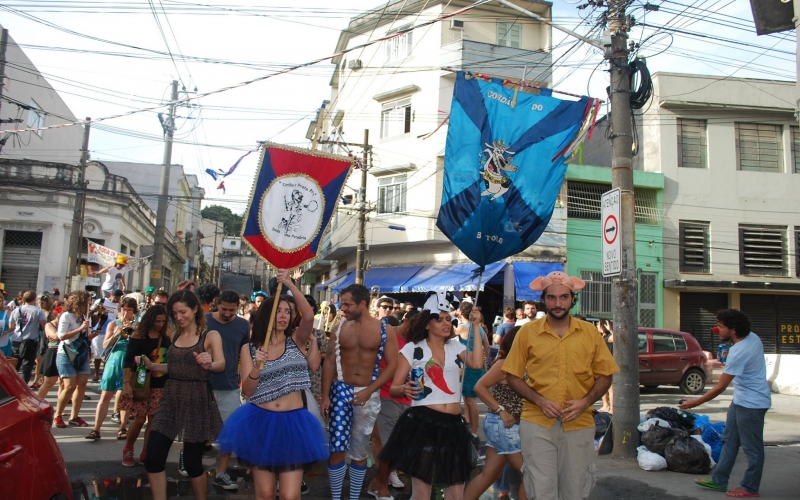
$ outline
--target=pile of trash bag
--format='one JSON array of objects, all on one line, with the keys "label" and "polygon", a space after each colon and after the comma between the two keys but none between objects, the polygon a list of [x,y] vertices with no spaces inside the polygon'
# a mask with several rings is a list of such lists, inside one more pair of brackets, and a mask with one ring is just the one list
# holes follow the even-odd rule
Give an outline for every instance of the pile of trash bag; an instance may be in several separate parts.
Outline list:
[{"label": "pile of trash bag", "polygon": [[709,417],[667,407],[660,407],[646,413],[647,419],[638,426],[641,436],[642,445],[638,449],[638,459],[640,467],[644,470],[653,471],[667,469],[672,471],[693,474],[707,474],[718,460],[721,449],[721,434],[725,423],[711,424]]},{"label": "pile of trash bag", "polygon": [[722,447],[722,437],[725,427],[725,422],[711,423],[709,417],[705,415],[697,415],[695,422],[695,431],[701,432],[702,440],[705,443],[710,446],[712,459],[716,462],[719,458]]},{"label": "pile of trash bag", "polygon": [[703,443],[691,437],[687,436],[673,439],[664,449],[664,457],[666,461],[668,470],[691,474],[707,474],[712,468],[710,455],[707,451]]},{"label": "pile of trash bag", "polygon": [[696,417],[693,413],[686,411],[679,411],[674,408],[668,407],[659,407],[647,412],[647,418],[658,418],[663,420],[669,422],[670,426],[676,428],[681,428],[689,432],[694,431]]}]

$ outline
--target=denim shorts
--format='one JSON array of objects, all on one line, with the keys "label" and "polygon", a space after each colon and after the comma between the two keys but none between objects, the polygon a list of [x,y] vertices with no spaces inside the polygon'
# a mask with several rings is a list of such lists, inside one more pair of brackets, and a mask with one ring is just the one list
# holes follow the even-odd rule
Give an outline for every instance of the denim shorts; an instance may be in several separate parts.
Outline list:
[{"label": "denim shorts", "polygon": [[487,413],[484,419],[483,426],[487,439],[487,445],[495,449],[498,455],[512,454],[521,452],[521,443],[519,433],[519,424],[515,422],[511,428],[506,428],[504,422],[497,414],[491,413]]},{"label": "denim shorts", "polygon": [[72,378],[78,375],[90,375],[90,356],[88,356],[83,367],[77,371],[69,360],[67,356],[63,351],[63,347],[60,347],[56,356],[56,366],[60,377],[65,378]]}]

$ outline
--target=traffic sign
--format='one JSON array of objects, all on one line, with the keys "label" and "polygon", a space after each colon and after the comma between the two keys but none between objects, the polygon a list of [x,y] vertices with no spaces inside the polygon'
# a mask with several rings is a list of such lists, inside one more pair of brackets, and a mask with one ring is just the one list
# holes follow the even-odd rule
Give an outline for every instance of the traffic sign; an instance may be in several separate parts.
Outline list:
[{"label": "traffic sign", "polygon": [[601,198],[602,242],[602,268],[604,277],[621,275],[621,257],[619,233],[620,207],[620,189],[616,188],[603,194]]}]

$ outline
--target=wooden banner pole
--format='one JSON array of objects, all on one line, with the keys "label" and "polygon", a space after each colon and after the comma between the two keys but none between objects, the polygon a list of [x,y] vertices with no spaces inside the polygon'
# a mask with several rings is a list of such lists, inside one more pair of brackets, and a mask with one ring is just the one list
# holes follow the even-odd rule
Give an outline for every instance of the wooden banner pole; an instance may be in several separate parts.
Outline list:
[{"label": "wooden banner pole", "polygon": [[[282,289],[282,283],[278,282],[275,294],[267,330],[264,345],[268,349],[271,336],[275,323],[276,315]],[[259,364],[259,370],[263,370],[264,364],[263,362]]]}]

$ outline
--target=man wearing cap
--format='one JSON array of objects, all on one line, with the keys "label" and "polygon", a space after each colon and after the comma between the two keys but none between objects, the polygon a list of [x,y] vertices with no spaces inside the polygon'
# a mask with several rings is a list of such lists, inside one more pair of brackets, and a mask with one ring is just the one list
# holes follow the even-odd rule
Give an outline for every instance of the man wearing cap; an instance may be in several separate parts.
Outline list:
[{"label": "man wearing cap", "polygon": [[[526,323],[520,330],[502,368],[507,375],[507,384],[524,399],[519,433],[522,444],[524,486],[528,497],[540,500],[579,500],[583,498],[588,477],[593,485],[594,425],[591,407],[610,387],[613,373],[620,370],[601,338],[590,323],[573,318],[569,312],[575,301],[575,292],[584,288],[585,281],[558,271],[532,281],[530,289],[541,291],[547,311],[547,317]],[[527,382],[522,379],[527,371]]]},{"label": "man wearing cap", "polygon": [[125,283],[124,274],[127,270],[128,257],[124,255],[120,254],[116,257],[114,266],[108,266],[97,273],[98,275],[107,274],[101,287],[104,297],[111,297],[116,290],[125,290]]}]

